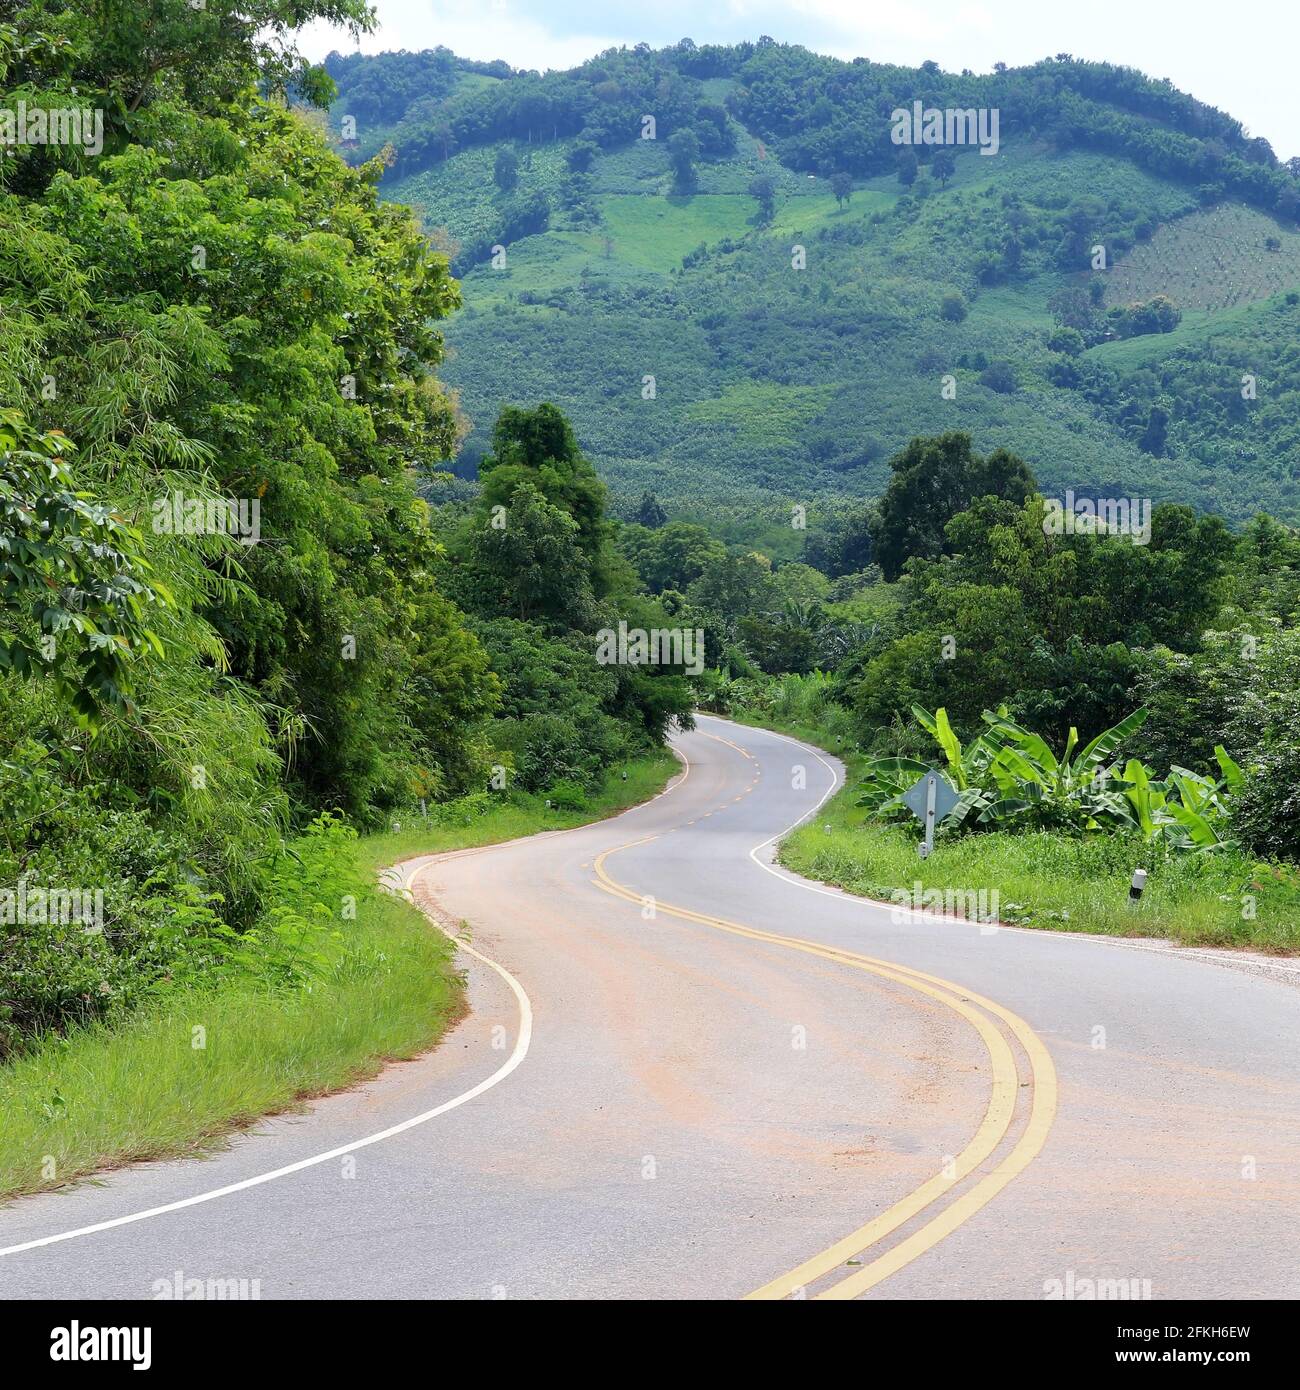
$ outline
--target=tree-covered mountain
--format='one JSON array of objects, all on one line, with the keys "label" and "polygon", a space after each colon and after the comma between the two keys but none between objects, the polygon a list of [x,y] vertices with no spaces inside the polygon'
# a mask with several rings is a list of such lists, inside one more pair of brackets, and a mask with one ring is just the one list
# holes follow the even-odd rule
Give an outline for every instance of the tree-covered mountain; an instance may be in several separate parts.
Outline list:
[{"label": "tree-covered mountain", "polygon": [[[1137,71],[1062,56],[982,76],[837,60],[764,39],[749,45],[613,49],[570,71],[540,74],[461,60],[447,50],[329,58],[338,93],[330,118],[350,159],[390,150],[382,194],[415,207],[429,229],[445,229],[465,303],[445,332],[452,353],[444,374],[472,425],[455,467],[471,477],[500,406],[546,397],[566,410],[625,513],[649,486],[674,513],[704,515],[743,536],[781,522],[787,504],[882,490],[887,459],[915,435],[966,429],[981,449],[1016,448],[1048,490],[1184,501],[1240,520],[1260,508],[1295,516],[1296,333],[1300,325],[1297,160],[1286,165],[1231,117]],[[996,111],[998,147],[895,144],[893,111]]]}]

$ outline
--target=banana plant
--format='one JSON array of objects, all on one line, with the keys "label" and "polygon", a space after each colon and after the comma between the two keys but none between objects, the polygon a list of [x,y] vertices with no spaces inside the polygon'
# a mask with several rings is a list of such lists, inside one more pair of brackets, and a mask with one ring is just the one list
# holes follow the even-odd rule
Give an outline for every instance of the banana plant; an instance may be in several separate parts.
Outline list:
[{"label": "banana plant", "polygon": [[1179,847],[1198,851],[1217,848],[1229,842],[1221,832],[1229,817],[1228,797],[1242,786],[1244,778],[1240,768],[1221,745],[1215,748],[1215,756],[1223,776],[1218,781],[1174,765],[1165,784],[1152,783],[1141,766],[1132,759],[1125,770],[1125,780],[1132,784],[1125,794],[1136,809],[1137,800],[1142,802],[1149,819],[1138,818],[1148,839],[1161,834]]},{"label": "banana plant", "polygon": [[912,715],[940,745],[946,757],[949,774],[955,788],[960,792],[982,782],[1001,745],[1000,730],[994,730],[981,734],[964,747],[952,728],[945,708],[940,707],[932,717],[922,707],[913,705]]},{"label": "banana plant", "polygon": [[1165,812],[1166,792],[1164,784],[1151,778],[1148,769],[1138,759],[1130,759],[1124,768],[1123,781],[1128,784],[1124,790],[1124,796],[1132,808],[1137,825],[1145,839],[1154,840],[1160,835],[1162,826],[1170,824],[1174,819]]},{"label": "banana plant", "polygon": [[927,765],[914,759],[893,757],[877,757],[869,760],[857,805],[868,809],[881,818],[910,814],[902,799],[903,795],[919,776],[923,775],[929,770]]},{"label": "banana plant", "polygon": [[[985,731],[963,747],[942,707],[932,715],[915,705],[912,714],[941,747],[960,800],[945,824],[950,829],[974,826],[1009,828],[1024,825],[1090,832],[1112,830],[1139,833],[1149,840],[1163,840],[1175,849],[1204,850],[1223,845],[1230,796],[1242,786],[1242,771],[1221,746],[1214,751],[1222,776],[1217,780],[1174,766],[1166,780],[1158,780],[1141,760],[1131,757],[1121,770],[1115,756],[1124,741],[1144,723],[1148,711],[1139,709],[1080,748],[1077,730],[1071,727],[1062,756],[1057,757],[1044,739],[1011,721],[1005,709],[984,712]],[[903,794],[929,769],[925,763],[910,758],[875,758],[868,763],[859,803],[881,818],[910,818]]]},{"label": "banana plant", "polygon": [[1041,825],[1071,826],[1082,822],[1085,829],[1099,829],[1127,819],[1123,803],[1110,786],[1115,769],[1108,763],[1117,748],[1145,722],[1148,712],[1141,708],[1091,740],[1076,756],[1079,739],[1077,729],[1071,726],[1062,756],[1058,759],[1041,736],[1027,731],[1009,719],[1003,710],[983,715],[1001,744],[988,770],[1002,795],[985,809],[982,819],[996,821],[1023,817]]}]

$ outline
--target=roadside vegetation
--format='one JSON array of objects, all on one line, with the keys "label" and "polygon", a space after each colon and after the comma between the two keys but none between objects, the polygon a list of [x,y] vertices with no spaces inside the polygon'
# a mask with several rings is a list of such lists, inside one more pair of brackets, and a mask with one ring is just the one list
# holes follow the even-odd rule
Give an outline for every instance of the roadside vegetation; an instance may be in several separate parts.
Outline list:
[{"label": "roadside vegetation", "polygon": [[[1300,876],[1293,868],[1256,862],[1236,850],[1208,856],[1180,855],[1127,836],[1072,837],[1052,831],[999,832],[961,837],[939,836],[929,859],[919,860],[916,836],[901,828],[882,826],[856,805],[852,791],[841,794],[819,814],[816,824],[794,832],[782,845],[779,861],[795,872],[867,897],[895,903],[899,891],[916,900],[916,883],[924,885],[916,907],[924,906],[924,891],[936,886],[997,896],[997,920],[1010,925],[1121,936],[1161,938],[1190,946],[1245,947],[1255,951],[1294,954],[1300,948]],[[1145,868],[1150,876],[1139,907],[1129,903],[1129,885],[1134,868]]]},{"label": "roadside vegetation", "polygon": [[451,941],[408,901],[377,889],[377,871],[405,859],[570,828],[622,811],[659,793],[680,764],[662,749],[609,769],[598,789],[560,806],[532,794],[469,796],[413,811],[411,821],[358,837],[337,819],[322,817],[309,834],[287,843],[269,930],[223,934],[219,966],[189,980],[175,963],[165,986],[149,990],[130,1013],[66,1032],[38,1035],[0,1071],[0,1199],[53,1187],[123,1162],[195,1154],[257,1120],[369,1078],[386,1062],[413,1057],[435,1045],[464,1009],[463,984]]},{"label": "roadside vegetation", "polygon": [[377,891],[360,874],[350,886],[357,910],[345,933],[330,933],[315,943],[298,985],[272,983],[244,970],[203,988],[161,990],[125,1018],[39,1038],[0,1069],[0,1199],[42,1190],[127,1162],[199,1153],[236,1129],[371,1076],[387,1061],[414,1056],[434,1045],[464,1006],[451,943],[412,904]]},{"label": "roadside vegetation", "polygon": [[[1052,829],[990,830],[963,835],[941,826],[932,855],[922,862],[917,851],[921,831],[915,821],[884,822],[862,797],[875,761],[853,745],[850,723],[830,698],[829,680],[786,676],[731,710],[739,722],[774,728],[834,753],[846,764],[847,783],[810,822],[790,834],[779,847],[779,861],[797,874],[884,902],[923,905],[915,890],[958,888],[964,893],[984,894],[1002,923],[1045,929],[1164,939],[1190,946],[1240,947],[1267,953],[1300,953],[1300,870],[1290,863],[1257,859],[1233,845],[1204,854],[1181,852],[1170,844],[1135,833],[1071,834]],[[1129,886],[1135,868],[1146,868],[1149,878],[1139,907],[1129,902]],[[938,749],[932,765],[944,768],[945,760]]]},{"label": "roadside vegetation", "polygon": [[665,747],[607,770],[603,784],[593,792],[547,797],[541,794],[518,793],[511,797],[470,796],[429,808],[427,819],[415,808],[408,822],[396,821],[388,830],[369,834],[358,840],[357,860],[365,869],[376,870],[414,857],[500,843],[533,834],[566,830],[618,814],[659,794],[682,766]]},{"label": "roadside vegetation", "polygon": [[467,423],[437,374],[444,352],[437,326],[460,301],[446,258],[376,187],[385,159],[350,169],[329,147],[316,116],[334,86],[294,51],[292,28],[318,15],[368,26],[361,0],[260,0],[242,17],[168,0],[86,21],[83,5],[29,0],[0,25],[0,85],[38,105],[103,111],[103,146],[37,143],[9,150],[0,169],[0,1086],[5,1116],[0,1188],[51,1183],[127,1157],[173,1152],[433,1044],[461,1004],[445,943],[414,911],[375,895],[372,872],[382,859],[578,824],[651,794],[676,766],[662,750],[674,719],[689,720],[693,693],[681,659],[648,667],[595,661],[599,632],[669,621],[616,549],[605,489],[561,412],[549,404],[511,406],[479,426],[492,439],[475,493],[433,509],[419,491],[443,476]]},{"label": "roadside vegetation", "polygon": [[[623,542],[649,584],[685,576],[681,612],[703,615],[714,663],[701,682],[701,707],[791,731],[847,759],[850,781],[816,826],[797,831],[782,850],[786,862],[806,874],[885,898],[915,885],[999,893],[1003,919],[1035,926],[1161,936],[1186,942],[1290,952],[1300,949],[1299,688],[1300,534],[1264,515],[1235,532],[1215,516],[1158,506],[1143,537],[1118,524],[1054,529],[1032,477],[1016,459],[979,459],[962,436],[914,441],[891,462],[893,480],[878,503],[823,512],[805,536],[805,562],[768,565],[755,553],[709,552],[707,534],[675,522],[623,532]],[[924,865],[916,853],[921,830],[898,797],[932,765],[945,771],[961,798]],[[1151,876],[1140,909],[1128,907],[1129,876],[1140,866]]]}]

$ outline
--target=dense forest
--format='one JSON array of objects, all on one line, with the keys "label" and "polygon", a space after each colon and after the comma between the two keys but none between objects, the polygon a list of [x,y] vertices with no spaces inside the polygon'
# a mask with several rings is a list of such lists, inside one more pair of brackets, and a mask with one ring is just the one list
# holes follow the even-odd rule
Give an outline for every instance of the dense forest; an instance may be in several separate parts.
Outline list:
[{"label": "dense forest", "polygon": [[[697,46],[688,38],[672,48],[613,48],[571,71],[539,73],[459,59],[448,50],[330,56],[324,67],[337,84],[341,107],[369,126],[394,126],[398,174],[446,159],[453,149],[509,138],[533,143],[570,135],[598,148],[613,149],[641,138],[643,114],[654,113],[660,138],[689,137],[695,157],[730,151],[729,117],[770,143],[782,163],[797,170],[865,176],[894,169],[900,151],[890,138],[890,112],[919,100],[928,108],[997,108],[1006,115],[1002,133],[1119,152],[1159,174],[1197,179],[1294,218],[1300,206],[1295,169],[1283,168],[1266,140],[1248,137],[1239,121],[1135,70],[1081,60],[1067,54],[1013,71],[1001,63],[991,75],[947,74],[932,62],[915,69],[877,64],[861,58],[846,63],[763,37],[754,43]],[[719,78],[735,81],[725,104],[712,99],[706,84]],[[461,86],[460,74],[496,78],[492,84]]]},{"label": "dense forest", "polygon": [[701,680],[701,703],[724,712],[771,713],[792,695],[828,733],[886,759],[932,757],[934,733],[912,711],[944,709],[956,735],[975,739],[996,710],[1054,750],[1103,735],[1141,708],[1144,719],[1110,749],[1110,762],[1136,755],[1164,775],[1171,768],[1214,769],[1216,747],[1249,770],[1231,801],[1232,836],[1249,853],[1295,858],[1300,852],[1300,818],[1294,789],[1300,776],[1300,746],[1291,729],[1300,710],[1300,687],[1295,680],[1300,606],[1300,534],[1263,514],[1236,533],[1220,518],[1170,504],[1153,509],[1146,538],[1103,523],[1055,535],[1031,470],[1015,455],[977,455],[967,434],[915,440],[890,462],[891,480],[879,502],[839,504],[805,523],[802,559],[776,564],[759,552],[724,546],[701,525],[667,519],[653,494],[642,500],[642,520],[623,527],[619,542],[645,583],[680,620],[704,629],[711,668]]}]

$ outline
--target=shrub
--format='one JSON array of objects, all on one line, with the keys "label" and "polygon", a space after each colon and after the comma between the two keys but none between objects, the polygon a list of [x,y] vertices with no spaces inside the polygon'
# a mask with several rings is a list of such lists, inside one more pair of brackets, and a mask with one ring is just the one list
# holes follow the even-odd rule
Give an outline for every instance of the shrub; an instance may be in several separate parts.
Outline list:
[{"label": "shrub", "polygon": [[617,760],[626,753],[622,732],[612,719],[601,715],[581,725],[565,715],[535,713],[517,721],[501,721],[502,742],[513,752],[515,772],[513,784],[524,791],[539,792],[563,780],[590,789],[597,785],[604,767]]},{"label": "shrub", "polygon": [[[1175,850],[1210,850],[1224,846],[1232,798],[1239,794],[1244,777],[1221,746],[1214,750],[1223,779],[1217,781],[1176,766],[1160,781],[1142,761],[1130,757],[1121,768],[1118,751],[1146,719],[1147,711],[1141,708],[1079,749],[1077,731],[1072,727],[1059,760],[1043,738],[1011,722],[1004,709],[983,714],[986,730],[963,747],[941,707],[933,716],[914,706],[912,714],[941,747],[959,800],[944,825],[951,832],[972,828],[1055,829],[1071,834],[1100,831],[1136,832],[1145,840]],[[881,819],[912,820],[904,795],[929,769],[920,759],[886,757],[869,760],[859,804]]]},{"label": "shrub", "polygon": [[979,378],[980,384],[1001,394],[1011,394],[1016,392],[1019,384],[1015,370],[1008,362],[994,361],[982,372]]},{"label": "shrub", "polygon": [[940,308],[940,313],[942,318],[950,322],[961,322],[967,317],[968,309],[964,296],[959,291],[952,291],[944,294]]},{"label": "shrub", "polygon": [[546,798],[554,808],[569,811],[582,811],[587,809],[589,804],[584,788],[576,782],[563,779],[546,789]]}]

